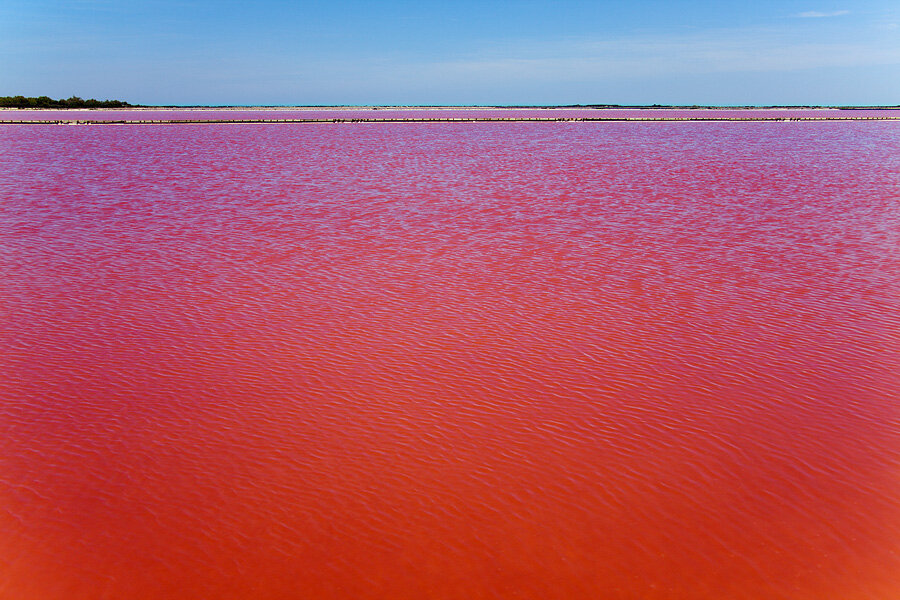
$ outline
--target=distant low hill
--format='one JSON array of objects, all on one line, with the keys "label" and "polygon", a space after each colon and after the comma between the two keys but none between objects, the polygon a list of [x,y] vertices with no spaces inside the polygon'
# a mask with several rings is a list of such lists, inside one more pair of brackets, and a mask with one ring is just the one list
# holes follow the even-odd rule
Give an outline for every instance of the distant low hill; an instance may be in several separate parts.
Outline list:
[{"label": "distant low hill", "polygon": [[35,97],[13,96],[7,97],[0,97],[0,107],[11,108],[111,108],[131,107],[132,105],[126,102],[118,100],[107,100],[83,99],[77,96],[73,96],[67,99],[54,100],[46,96]]}]

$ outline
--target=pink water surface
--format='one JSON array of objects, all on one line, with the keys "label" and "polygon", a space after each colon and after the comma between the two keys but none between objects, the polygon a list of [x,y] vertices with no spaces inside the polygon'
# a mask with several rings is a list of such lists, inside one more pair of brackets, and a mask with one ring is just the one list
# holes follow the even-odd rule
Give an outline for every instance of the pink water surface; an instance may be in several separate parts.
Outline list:
[{"label": "pink water surface", "polygon": [[578,108],[492,108],[457,107],[447,108],[234,108],[91,110],[0,110],[0,121],[34,120],[95,121],[140,120],[227,120],[322,119],[490,118],[575,118],[608,119],[665,118],[715,119],[838,118],[900,118],[900,109],[725,109],[600,109]]},{"label": "pink water surface", "polygon": [[13,600],[150,599],[439,599],[894,600],[900,596],[900,123],[458,123],[318,125],[6,126],[0,129],[0,368],[0,598]]}]

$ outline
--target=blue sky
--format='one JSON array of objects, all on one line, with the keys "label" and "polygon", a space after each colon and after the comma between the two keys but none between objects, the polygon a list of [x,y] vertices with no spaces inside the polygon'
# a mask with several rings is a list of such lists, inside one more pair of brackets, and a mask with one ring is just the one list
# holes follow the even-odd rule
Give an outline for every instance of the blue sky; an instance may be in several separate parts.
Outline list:
[{"label": "blue sky", "polygon": [[308,104],[451,105],[615,103],[620,104],[900,104],[900,5],[894,0],[834,0],[729,2],[705,0],[560,1],[473,1],[441,2],[332,0],[327,2],[260,0],[253,2],[194,0],[0,0],[0,95],[36,95],[116,98],[144,104]]}]

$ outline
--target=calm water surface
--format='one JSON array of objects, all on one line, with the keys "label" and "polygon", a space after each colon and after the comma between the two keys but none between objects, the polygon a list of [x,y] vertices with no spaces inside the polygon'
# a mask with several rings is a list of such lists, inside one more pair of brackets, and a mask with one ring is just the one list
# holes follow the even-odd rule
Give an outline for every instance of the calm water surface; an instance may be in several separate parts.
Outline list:
[{"label": "calm water surface", "polygon": [[159,599],[421,599],[896,600],[900,591],[900,123],[546,123],[136,126],[78,127],[6,125],[0,132],[0,593],[2,600]]}]

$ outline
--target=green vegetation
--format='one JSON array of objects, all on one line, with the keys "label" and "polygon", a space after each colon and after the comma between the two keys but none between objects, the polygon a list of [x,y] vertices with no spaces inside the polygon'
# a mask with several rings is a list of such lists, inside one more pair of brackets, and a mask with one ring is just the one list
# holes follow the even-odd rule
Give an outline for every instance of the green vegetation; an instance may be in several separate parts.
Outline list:
[{"label": "green vegetation", "polygon": [[75,96],[65,99],[55,100],[46,96],[34,97],[15,96],[13,97],[0,97],[0,107],[9,108],[51,108],[55,109],[76,108],[119,108],[133,106],[126,102],[117,100],[107,100],[85,99]]}]

